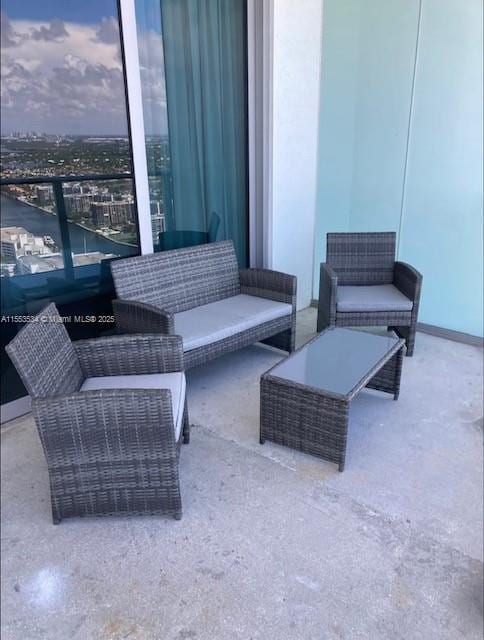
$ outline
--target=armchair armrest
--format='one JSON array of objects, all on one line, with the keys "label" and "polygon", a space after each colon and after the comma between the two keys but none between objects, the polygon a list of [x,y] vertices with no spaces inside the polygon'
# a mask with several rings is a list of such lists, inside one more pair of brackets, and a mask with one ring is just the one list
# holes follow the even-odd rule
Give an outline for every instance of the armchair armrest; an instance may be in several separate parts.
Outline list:
[{"label": "armchair armrest", "polygon": [[414,308],[418,304],[420,297],[422,281],[422,275],[413,267],[406,263],[402,262],[396,261],[394,267],[394,285],[407,297],[414,302]]},{"label": "armchair armrest", "polygon": [[117,299],[112,302],[116,323],[118,333],[153,333],[174,334],[174,318],[173,314],[149,304],[135,301]]},{"label": "armchair armrest", "polygon": [[75,341],[73,345],[79,360],[83,374],[87,377],[118,375],[134,375],[156,373],[166,373],[178,371],[183,371],[183,344],[181,336],[172,336],[140,334],[127,335],[104,337],[94,339]]},{"label": "armchair armrest", "polygon": [[320,270],[319,296],[318,307],[317,332],[321,331],[327,327],[335,324],[336,318],[336,302],[337,276],[332,267],[327,263],[320,263]]},{"label": "armchair armrest", "polygon": [[267,269],[257,268],[250,268],[248,269],[240,269],[239,273],[241,288],[241,292],[244,293],[277,301],[292,304],[295,310],[297,287],[297,277],[280,272]]},{"label": "armchair armrest", "polygon": [[51,482],[63,484],[62,475],[68,465],[95,465],[92,471],[102,473],[103,468],[109,473],[108,469],[115,473],[117,466],[121,470],[126,464],[126,451],[131,459],[141,461],[154,452],[165,455],[176,451],[173,423],[171,392],[165,389],[106,389],[72,393],[64,396],[49,396],[32,399],[32,409],[51,474]]}]

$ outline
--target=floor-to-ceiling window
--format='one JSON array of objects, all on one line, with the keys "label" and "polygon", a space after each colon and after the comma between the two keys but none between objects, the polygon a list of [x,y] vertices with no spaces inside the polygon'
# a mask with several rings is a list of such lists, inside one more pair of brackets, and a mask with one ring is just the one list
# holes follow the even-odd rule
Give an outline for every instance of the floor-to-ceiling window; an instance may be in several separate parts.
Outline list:
[{"label": "floor-to-ceiling window", "polygon": [[[61,0],[1,0],[2,18],[1,265],[1,406],[25,396],[25,390],[3,349],[26,320],[52,300],[57,304],[72,338],[90,337],[114,329],[111,305],[113,290],[109,264],[112,259],[140,253],[140,235],[145,252],[148,218],[151,223],[154,251],[158,251],[226,239],[233,239],[241,267],[248,263],[247,77],[247,39],[246,0],[84,0],[78,3]],[[139,68],[143,117],[127,116],[133,100],[132,68],[132,51],[121,36],[128,30],[137,32]],[[140,190],[138,207],[134,185],[147,171],[133,162],[130,130],[137,141],[139,120],[144,127],[150,202]],[[137,16],[126,10],[134,4]]]},{"label": "floor-to-ceiling window", "polygon": [[2,0],[2,5],[1,214],[1,375],[2,405],[25,395],[25,391],[3,348],[17,332],[26,318],[36,313],[50,301],[54,301],[66,320],[67,329],[74,338],[92,336],[113,328],[110,303],[113,293],[109,265],[110,259],[139,253],[138,228],[117,0],[85,0],[81,2],[18,0]]},{"label": "floor-to-ceiling window", "polygon": [[247,28],[245,0],[136,0],[136,14],[150,193],[154,251],[171,249],[225,239],[233,239],[240,264],[246,264],[248,251],[247,90]]}]

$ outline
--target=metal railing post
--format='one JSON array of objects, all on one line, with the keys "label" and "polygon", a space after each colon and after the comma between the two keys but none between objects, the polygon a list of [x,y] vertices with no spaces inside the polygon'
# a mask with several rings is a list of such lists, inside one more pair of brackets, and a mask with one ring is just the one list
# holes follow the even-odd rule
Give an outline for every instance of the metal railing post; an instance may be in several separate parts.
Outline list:
[{"label": "metal railing post", "polygon": [[74,269],[68,223],[63,190],[62,181],[57,179],[53,179],[52,183],[58,221],[62,243],[62,251],[65,274],[67,278],[74,279]]}]

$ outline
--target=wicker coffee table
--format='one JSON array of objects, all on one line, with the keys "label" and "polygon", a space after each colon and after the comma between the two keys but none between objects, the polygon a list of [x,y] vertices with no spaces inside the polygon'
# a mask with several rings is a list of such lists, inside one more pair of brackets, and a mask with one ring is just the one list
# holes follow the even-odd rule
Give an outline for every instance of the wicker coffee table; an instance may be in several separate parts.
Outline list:
[{"label": "wicker coffee table", "polygon": [[260,443],[264,443],[266,439],[338,463],[340,472],[344,470],[350,402],[362,388],[366,387],[393,394],[394,400],[398,399],[403,356],[404,341],[391,334],[384,336],[342,328],[329,328],[261,376]]}]

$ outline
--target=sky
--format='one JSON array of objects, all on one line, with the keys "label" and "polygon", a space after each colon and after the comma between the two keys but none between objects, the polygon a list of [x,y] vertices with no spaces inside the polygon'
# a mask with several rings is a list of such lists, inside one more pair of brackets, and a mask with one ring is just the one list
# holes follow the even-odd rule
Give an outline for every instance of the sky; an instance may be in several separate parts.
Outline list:
[{"label": "sky", "polygon": [[28,20],[45,22],[57,18],[65,21],[78,23],[91,24],[94,22],[100,22],[103,17],[111,15],[116,15],[116,2],[113,0],[2,0],[1,4],[2,10],[9,15],[10,19]]},{"label": "sky", "polygon": [[[124,82],[121,60],[116,0],[1,0],[1,51],[1,127],[3,135],[16,131],[34,131],[52,134],[69,134],[126,135],[127,127]],[[145,116],[145,127],[148,134],[158,133],[166,134],[166,101],[161,33],[156,22],[156,0],[136,0],[137,12],[143,10],[143,17],[140,21],[139,45]],[[153,27],[149,26],[144,17],[149,14]]]}]

